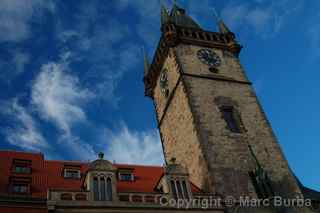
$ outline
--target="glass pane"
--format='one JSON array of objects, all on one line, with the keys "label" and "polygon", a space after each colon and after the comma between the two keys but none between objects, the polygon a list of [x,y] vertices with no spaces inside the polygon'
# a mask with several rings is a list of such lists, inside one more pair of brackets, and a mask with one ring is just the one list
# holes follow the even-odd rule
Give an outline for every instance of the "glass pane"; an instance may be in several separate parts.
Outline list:
[{"label": "glass pane", "polygon": [[178,194],[178,198],[184,198],[183,195],[182,189],[180,181],[177,181],[176,184],[177,184]]},{"label": "glass pane", "polygon": [[229,129],[233,132],[235,132],[239,133],[240,131],[240,130],[236,121],[234,117],[233,109],[231,108],[224,108],[223,111],[223,115],[225,120],[227,124]]},{"label": "glass pane", "polygon": [[99,200],[99,196],[98,183],[98,179],[95,177],[93,181],[93,188],[94,196],[94,200]]},{"label": "glass pane", "polygon": [[16,166],[15,168],[15,172],[18,173],[30,173],[31,172],[31,168],[27,167],[20,166]]},{"label": "glass pane", "polygon": [[110,178],[107,178],[107,199],[108,201],[112,201],[112,182]]},{"label": "glass pane", "polygon": [[171,180],[170,184],[171,182],[171,187],[174,200],[175,199],[177,199],[177,194],[176,190],[175,181]]},{"label": "glass pane", "polygon": [[102,177],[100,180],[100,186],[101,196],[101,200],[104,200],[102,201],[106,200],[106,187],[105,178]]},{"label": "glass pane", "polygon": [[184,195],[185,198],[188,199],[189,199],[189,196],[186,183],[187,182],[183,181],[182,184]]},{"label": "glass pane", "polygon": [[26,185],[14,185],[13,187],[13,191],[17,193],[27,193],[28,191],[28,186]]},{"label": "glass pane", "polygon": [[120,174],[120,180],[125,181],[131,181],[132,179],[132,174]]}]

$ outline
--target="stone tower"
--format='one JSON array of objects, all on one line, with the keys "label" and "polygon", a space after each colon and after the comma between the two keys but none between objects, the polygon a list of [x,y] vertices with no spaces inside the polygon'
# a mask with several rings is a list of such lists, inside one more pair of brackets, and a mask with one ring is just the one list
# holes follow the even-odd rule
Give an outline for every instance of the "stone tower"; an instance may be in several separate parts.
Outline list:
[{"label": "stone tower", "polygon": [[224,196],[230,195],[235,197],[246,195],[257,197],[269,197],[274,195],[291,196],[301,192],[284,156],[270,125],[255,94],[250,82],[246,76],[238,58],[241,47],[235,39],[235,35],[227,27],[222,20],[218,21],[219,32],[212,32],[204,30],[188,15],[184,9],[175,4],[170,12],[165,7],[161,7],[161,37],[151,64],[145,55],[145,72],[144,76],[145,90],[145,95],[150,97],[154,102],[165,158],[168,161],[173,158],[180,164],[187,168],[192,182],[204,191]]}]

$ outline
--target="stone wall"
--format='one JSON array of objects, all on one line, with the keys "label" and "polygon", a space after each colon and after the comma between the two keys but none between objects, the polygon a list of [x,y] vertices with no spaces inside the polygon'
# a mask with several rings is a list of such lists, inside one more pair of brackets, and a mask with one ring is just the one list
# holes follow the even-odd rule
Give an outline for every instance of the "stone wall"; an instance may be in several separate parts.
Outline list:
[{"label": "stone wall", "polygon": [[[216,192],[221,194],[238,196],[243,195],[253,195],[253,189],[247,172],[253,169],[255,165],[248,149],[248,144],[251,145],[258,159],[262,165],[269,173],[277,192],[282,195],[289,196],[300,192],[296,183],[291,173],[286,160],[258,101],[253,89],[247,79],[237,58],[231,56],[219,50],[213,50],[222,58],[222,64],[219,68],[219,74],[210,73],[207,66],[196,59],[196,52],[201,48],[194,46],[189,46],[181,45],[177,47],[178,60],[182,68],[184,74],[182,80],[186,89],[188,101],[191,105],[191,109],[195,123],[195,127],[199,133],[201,144],[197,146],[202,148],[204,158],[208,164],[211,178]],[[242,133],[233,133],[228,129],[219,109],[219,100],[225,100],[228,99],[233,103],[234,107],[239,113],[244,128]],[[180,134],[184,134],[183,130]]]},{"label": "stone wall", "polygon": [[[164,151],[167,162],[172,158],[176,158],[177,163],[184,165],[190,174],[190,180],[199,187],[209,191],[209,180],[207,166],[206,162],[204,160],[202,151],[194,124],[193,116],[190,110],[187,96],[181,78],[179,81],[180,72],[173,56],[167,59],[164,65],[169,71],[168,75],[170,96],[166,98],[161,94],[161,90],[158,79],[157,85],[154,91],[154,97],[156,109],[158,115],[158,119],[162,121],[160,127],[160,133],[164,147]],[[163,113],[166,107],[167,105],[167,111]]]}]

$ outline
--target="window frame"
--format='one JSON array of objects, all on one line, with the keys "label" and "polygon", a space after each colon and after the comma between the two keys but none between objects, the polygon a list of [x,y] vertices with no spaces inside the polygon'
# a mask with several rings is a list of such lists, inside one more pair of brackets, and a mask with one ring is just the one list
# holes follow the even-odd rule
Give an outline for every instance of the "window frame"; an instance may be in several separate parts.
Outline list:
[{"label": "window frame", "polygon": [[[12,167],[11,169],[12,173],[19,174],[32,174],[32,162],[31,160],[21,159],[13,159],[12,162]],[[21,168],[21,171],[17,170],[17,168]]]},{"label": "window frame", "polygon": [[94,201],[112,201],[113,197],[113,190],[112,181],[112,177],[107,175],[101,175],[97,174],[99,175],[94,175],[92,180],[93,182],[93,197]]},{"label": "window frame", "polygon": [[[222,117],[226,123],[228,130],[234,133],[240,134],[243,133],[242,123],[241,122],[239,113],[236,110],[233,106],[223,106],[219,108],[222,114]],[[228,113],[230,114],[227,114]]]},{"label": "window frame", "polygon": [[[31,178],[21,177],[10,177],[9,180],[9,193],[14,194],[27,195],[31,194]],[[25,185],[26,191],[17,191],[16,192],[15,187],[20,187]]]},{"label": "window frame", "polygon": [[[66,179],[73,179],[77,180],[81,179],[81,173],[80,168],[64,168],[63,177]],[[77,174],[76,176],[72,175],[71,176],[67,176],[68,172],[76,172]]]},{"label": "window frame", "polygon": [[171,193],[172,193],[174,199],[190,199],[191,196],[187,185],[188,181],[189,180],[181,179],[171,179],[170,182]]},{"label": "window frame", "polygon": [[[118,172],[118,180],[121,181],[127,182],[131,182],[135,180],[134,176],[133,169],[120,169]],[[130,176],[130,178],[122,178],[122,176],[126,176],[127,174],[127,177]]]}]

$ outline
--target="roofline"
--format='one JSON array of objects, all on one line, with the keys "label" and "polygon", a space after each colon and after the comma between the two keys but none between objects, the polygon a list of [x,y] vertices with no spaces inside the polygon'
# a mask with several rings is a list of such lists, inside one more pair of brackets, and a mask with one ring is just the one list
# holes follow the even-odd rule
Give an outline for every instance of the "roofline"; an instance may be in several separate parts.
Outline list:
[{"label": "roofline", "polygon": [[[24,151],[16,150],[0,150],[0,153],[17,153],[35,155],[39,155],[43,158],[45,162],[54,163],[69,163],[86,164],[90,164],[92,161],[71,160],[55,160],[45,159],[45,155],[41,152]],[[158,165],[134,164],[116,163],[112,163],[112,165],[119,167],[147,167],[160,168],[164,168],[164,166],[160,165]]]}]

